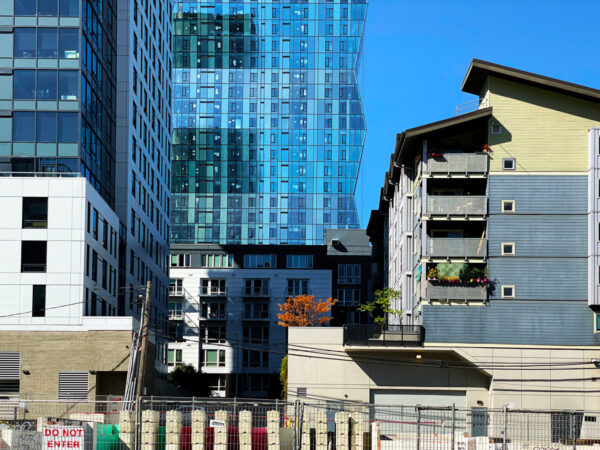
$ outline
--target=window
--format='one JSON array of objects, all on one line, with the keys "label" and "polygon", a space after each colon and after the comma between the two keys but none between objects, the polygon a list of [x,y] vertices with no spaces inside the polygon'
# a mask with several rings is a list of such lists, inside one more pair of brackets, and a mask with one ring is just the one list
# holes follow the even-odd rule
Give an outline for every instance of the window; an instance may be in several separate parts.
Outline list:
[{"label": "window", "polygon": [[191,258],[190,254],[174,254],[176,255],[171,255],[171,267],[190,267]]},{"label": "window", "polygon": [[183,303],[179,302],[169,302],[169,319],[181,319],[183,316]]},{"label": "window", "polygon": [[22,228],[47,228],[48,222],[48,197],[23,197],[22,218]]},{"label": "window", "polygon": [[269,296],[269,279],[245,279],[245,296]]},{"label": "window", "polygon": [[313,268],[313,255],[286,255],[286,267],[289,268]]},{"label": "window", "polygon": [[226,302],[212,301],[214,302],[203,302],[201,305],[201,317],[207,319],[214,319],[221,320],[226,318]]},{"label": "window", "polygon": [[243,339],[245,343],[266,344],[269,340],[269,325],[247,325],[243,327]]},{"label": "window", "polygon": [[36,54],[36,28],[14,28],[14,58],[34,58]]},{"label": "window", "polygon": [[203,343],[226,343],[226,325],[207,325],[201,327],[200,332],[200,341]]},{"label": "window", "polygon": [[501,205],[503,214],[514,214],[515,212],[515,200],[502,200]]},{"label": "window", "polygon": [[501,252],[502,256],[514,256],[515,254],[515,243],[502,243],[501,246]]},{"label": "window", "polygon": [[47,28],[39,27],[37,30],[37,58],[57,58],[57,28]]},{"label": "window", "polygon": [[13,394],[19,392],[19,384],[21,369],[20,352],[0,352],[0,394]]},{"label": "window", "polygon": [[268,367],[268,352],[261,351],[255,350],[243,350],[243,367]]},{"label": "window", "polygon": [[515,297],[515,286],[513,285],[502,285],[501,288],[501,297],[507,299],[514,299]]},{"label": "window", "polygon": [[204,367],[225,367],[225,350],[204,350]]},{"label": "window", "polygon": [[205,254],[201,256],[201,267],[216,268],[233,268],[233,255],[221,255]]},{"label": "window", "polygon": [[360,303],[360,289],[337,289],[337,298],[340,303],[338,304],[345,306],[358,306]]},{"label": "window", "polygon": [[13,112],[13,142],[35,142],[35,127],[31,125],[35,123],[35,112]]},{"label": "window", "polygon": [[502,129],[501,125],[496,124],[492,124],[491,126],[490,133],[493,135],[499,135],[502,133]]},{"label": "window", "polygon": [[22,241],[21,250],[21,272],[46,272],[46,265],[47,241]]},{"label": "window", "polygon": [[596,333],[600,333],[600,313],[595,313],[594,316],[594,332]]},{"label": "window", "polygon": [[167,362],[168,366],[178,366],[183,364],[182,351],[181,349],[169,349],[168,351],[168,355]]},{"label": "window", "polygon": [[57,70],[39,70],[37,73],[37,84],[36,95],[38,100],[57,100]]},{"label": "window", "polygon": [[361,269],[360,264],[338,264],[338,283],[347,284],[359,284],[361,276]]},{"label": "window", "polygon": [[244,257],[244,268],[276,268],[277,265],[276,260],[276,254],[266,254],[268,255],[260,254],[245,254]]},{"label": "window", "polygon": [[32,285],[32,317],[44,317],[46,308],[46,285]]},{"label": "window", "polygon": [[81,372],[69,371],[59,371],[58,394],[58,400],[80,400],[84,401],[88,399],[88,371]]},{"label": "window", "polygon": [[79,34],[78,29],[74,28],[60,28],[59,33],[59,50],[58,54],[59,58],[64,58],[68,59],[79,58]]},{"label": "window", "polygon": [[502,169],[505,170],[515,170],[516,168],[516,159],[514,158],[503,158],[502,161]]},{"label": "window", "polygon": [[58,115],[58,143],[76,143],[78,139],[78,113],[69,113],[60,112]]},{"label": "window", "polygon": [[14,14],[17,16],[32,16],[36,14],[36,0],[14,0]]},{"label": "window", "polygon": [[179,296],[183,295],[183,288],[182,284],[183,280],[181,279],[170,279],[169,286],[169,295],[172,296]]},{"label": "window", "polygon": [[305,279],[288,279],[287,295],[292,296],[303,295],[310,294],[309,285],[309,280]]},{"label": "window", "polygon": [[38,16],[58,16],[58,0],[38,0]]},{"label": "window", "polygon": [[76,100],[78,99],[78,71],[59,71],[58,88],[58,98],[63,101]]},{"label": "window", "polygon": [[45,142],[47,143],[56,142],[57,135],[56,137],[57,130],[56,127],[56,112],[38,112],[36,116],[36,142]]},{"label": "window", "polygon": [[250,320],[261,319],[269,319],[269,303],[267,302],[253,300],[245,303],[244,306],[244,319]]},{"label": "window", "polygon": [[35,83],[36,71],[32,70],[14,70],[13,75],[13,98],[16,100],[24,100],[35,99]]},{"label": "window", "polygon": [[222,279],[202,279],[201,282],[200,291],[200,295],[205,296],[215,295],[216,296],[222,296],[226,295],[226,280]]},{"label": "window", "polygon": [[60,9],[59,11],[61,16],[72,17],[79,16],[79,0],[60,0]]}]

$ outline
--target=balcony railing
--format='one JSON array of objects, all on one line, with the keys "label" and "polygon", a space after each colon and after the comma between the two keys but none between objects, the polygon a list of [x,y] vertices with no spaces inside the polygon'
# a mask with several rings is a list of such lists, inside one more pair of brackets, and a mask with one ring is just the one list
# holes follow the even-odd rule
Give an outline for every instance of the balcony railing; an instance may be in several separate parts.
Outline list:
[{"label": "balcony railing", "polygon": [[169,296],[174,297],[182,297],[184,294],[184,289],[181,287],[174,286],[170,286],[169,289]]},{"label": "balcony railing", "polygon": [[286,287],[285,292],[286,297],[295,297],[301,295],[310,295],[311,293],[311,289],[307,288],[308,289],[297,288],[299,289],[291,289],[287,288]]},{"label": "balcony railing", "polygon": [[178,321],[183,320],[183,315],[184,317],[183,311],[177,311],[171,310],[173,311],[169,311],[169,320],[173,320]]},{"label": "balcony railing", "polygon": [[344,325],[344,346],[420,346],[424,341],[425,331],[423,326],[417,325],[361,325]]},{"label": "balcony railing", "polygon": [[222,297],[227,296],[227,293],[226,288],[210,287],[201,287],[199,293],[200,296],[209,297]]},{"label": "balcony railing", "polygon": [[[438,157],[430,155],[427,162],[427,173],[440,175],[443,174],[487,174],[488,170],[488,155],[485,153],[440,153]],[[437,155],[434,151],[433,154]]]},{"label": "balcony railing", "polygon": [[484,286],[466,286],[444,285],[439,285],[429,282],[427,289],[427,300],[453,300],[476,301],[483,301],[487,300],[487,288]]},{"label": "balcony railing", "polygon": [[487,198],[484,196],[427,196],[427,214],[437,216],[467,216],[472,215],[483,216],[487,214]]},{"label": "balcony railing", "polygon": [[244,296],[247,297],[270,297],[270,289],[268,288],[256,288],[252,289],[245,289],[244,292]]},{"label": "balcony railing", "polygon": [[427,256],[431,257],[440,258],[487,258],[487,239],[483,238],[428,238]]}]

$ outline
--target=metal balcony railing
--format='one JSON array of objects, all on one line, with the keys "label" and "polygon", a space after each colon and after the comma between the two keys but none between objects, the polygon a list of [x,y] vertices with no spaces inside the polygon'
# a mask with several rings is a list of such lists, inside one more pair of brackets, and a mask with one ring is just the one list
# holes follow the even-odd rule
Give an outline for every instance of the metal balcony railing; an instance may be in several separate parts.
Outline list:
[{"label": "metal balcony railing", "polygon": [[247,289],[247,287],[244,291],[244,296],[247,297],[270,297],[270,289],[268,288],[257,288]]},{"label": "metal balcony railing", "polygon": [[427,256],[439,258],[487,258],[487,239],[483,238],[429,238],[427,248]]},{"label": "metal balcony railing", "polygon": [[488,155],[485,153],[439,153],[440,156],[432,156],[438,154],[433,151],[430,155],[427,162],[427,169],[426,173],[433,174],[487,174],[488,170]]},{"label": "metal balcony railing", "polygon": [[311,289],[309,288],[305,289],[299,288],[295,289],[297,288],[291,289],[287,288],[286,287],[285,292],[286,297],[293,297],[301,295],[310,295],[311,293]]},{"label": "metal balcony railing", "polygon": [[226,288],[212,287],[200,287],[199,294],[200,296],[217,297],[222,297],[227,296],[227,292]]},{"label": "metal balcony railing", "polygon": [[427,293],[427,300],[454,300],[477,301],[483,301],[487,300],[487,288],[484,286],[467,286],[445,285],[440,285],[428,282]]},{"label": "metal balcony railing", "polygon": [[439,216],[467,216],[472,215],[483,216],[487,214],[487,198],[484,196],[427,196],[427,214]]},{"label": "metal balcony railing", "polygon": [[184,316],[183,311],[179,311],[171,310],[173,311],[169,311],[169,320],[174,320],[178,321],[183,319]]},{"label": "metal balcony railing", "polygon": [[344,346],[388,346],[392,345],[403,346],[419,346],[424,342],[425,330],[423,326],[419,325],[363,325],[344,325]]},{"label": "metal balcony railing", "polygon": [[169,296],[174,297],[181,297],[184,295],[184,291],[183,287],[171,286],[169,288]]}]

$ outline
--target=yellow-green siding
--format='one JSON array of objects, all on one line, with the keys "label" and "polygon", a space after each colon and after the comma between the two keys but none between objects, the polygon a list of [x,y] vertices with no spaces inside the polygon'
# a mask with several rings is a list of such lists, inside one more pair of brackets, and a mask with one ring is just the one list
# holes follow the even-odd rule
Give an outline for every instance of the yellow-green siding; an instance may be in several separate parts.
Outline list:
[{"label": "yellow-green siding", "polygon": [[502,125],[502,135],[489,135],[488,142],[493,151],[490,161],[490,172],[501,171],[502,158],[516,158],[517,162],[516,172],[532,173],[537,172],[585,172],[588,168],[588,128],[600,126],[600,104],[524,84],[490,76],[484,86],[481,95],[488,97],[488,105],[493,107],[493,123]]}]

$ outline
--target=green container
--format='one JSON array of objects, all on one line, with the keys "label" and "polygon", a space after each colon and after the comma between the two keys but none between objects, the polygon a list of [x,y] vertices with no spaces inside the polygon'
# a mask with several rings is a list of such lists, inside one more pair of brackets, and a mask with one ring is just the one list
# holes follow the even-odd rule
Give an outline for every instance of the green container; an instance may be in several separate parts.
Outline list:
[{"label": "green container", "polygon": [[97,424],[96,439],[96,450],[120,450],[119,429],[119,425],[115,425]]}]

